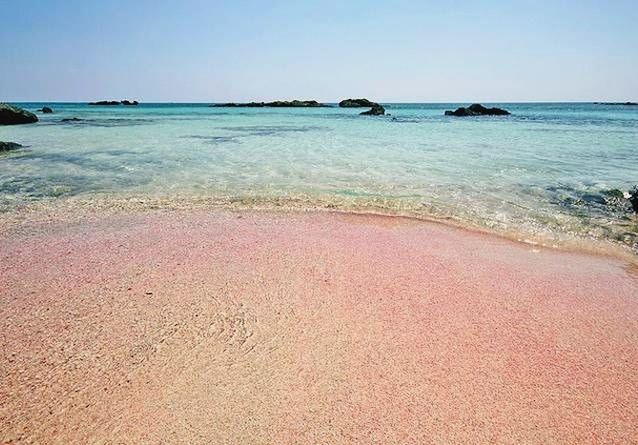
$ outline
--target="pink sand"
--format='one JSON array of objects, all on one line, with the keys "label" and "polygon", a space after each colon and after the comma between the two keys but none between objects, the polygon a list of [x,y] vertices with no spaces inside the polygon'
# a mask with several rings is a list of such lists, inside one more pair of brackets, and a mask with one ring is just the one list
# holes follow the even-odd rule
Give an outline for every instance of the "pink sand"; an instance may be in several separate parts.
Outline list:
[{"label": "pink sand", "polygon": [[0,439],[8,443],[114,443],[387,444],[506,443],[514,444],[638,443],[638,277],[635,269],[619,260],[536,248],[485,235],[408,219],[316,213],[277,214],[252,212],[160,211],[122,216],[104,216],[89,223],[28,225],[0,239]]}]

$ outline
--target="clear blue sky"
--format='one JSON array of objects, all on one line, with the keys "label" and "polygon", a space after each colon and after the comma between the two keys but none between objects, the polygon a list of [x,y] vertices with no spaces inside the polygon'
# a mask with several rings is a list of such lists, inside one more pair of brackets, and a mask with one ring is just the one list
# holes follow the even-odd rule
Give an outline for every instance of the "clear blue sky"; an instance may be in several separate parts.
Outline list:
[{"label": "clear blue sky", "polygon": [[235,101],[301,98],[335,101],[345,97],[364,96],[381,101],[540,101],[638,100],[638,1],[441,1],[342,0],[317,2],[298,0],[265,1],[61,0],[0,0],[0,101],[57,100],[64,101],[131,98],[147,101]]}]

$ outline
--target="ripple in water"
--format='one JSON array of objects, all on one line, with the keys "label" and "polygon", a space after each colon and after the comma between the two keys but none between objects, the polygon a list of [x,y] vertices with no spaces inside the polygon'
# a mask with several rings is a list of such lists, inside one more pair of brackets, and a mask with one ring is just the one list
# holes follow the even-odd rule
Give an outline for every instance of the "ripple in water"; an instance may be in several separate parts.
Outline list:
[{"label": "ripple in water", "polygon": [[[610,190],[627,191],[638,182],[638,110],[583,104],[489,104],[508,109],[513,113],[508,119],[486,118],[462,119],[443,116],[443,111],[463,104],[386,104],[390,117],[368,118],[359,116],[360,109],[324,108],[320,109],[224,110],[193,104],[144,105],[136,108],[97,109],[81,104],[52,104],[56,114],[42,116],[40,124],[0,128],[0,139],[21,143],[30,147],[0,156],[0,203],[5,210],[38,199],[106,193],[123,196],[189,195],[213,198],[231,197],[252,204],[293,200],[309,206],[368,209],[452,219],[501,232],[518,232],[523,237],[605,239],[636,248],[636,220],[627,200]],[[43,104],[21,104],[28,109],[39,109]],[[80,121],[59,122],[76,116]]]}]

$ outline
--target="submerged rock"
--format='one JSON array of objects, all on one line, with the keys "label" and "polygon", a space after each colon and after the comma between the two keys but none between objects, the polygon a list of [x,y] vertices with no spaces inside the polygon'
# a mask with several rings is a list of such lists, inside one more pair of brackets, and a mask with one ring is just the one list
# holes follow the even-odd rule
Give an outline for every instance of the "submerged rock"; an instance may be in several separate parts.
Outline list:
[{"label": "submerged rock", "polygon": [[345,99],[339,102],[339,107],[346,108],[362,108],[373,107],[378,104],[369,100],[365,98],[354,99],[348,98],[350,99]]},{"label": "submerged rock", "polygon": [[329,106],[318,102],[314,100],[308,100],[304,101],[298,100],[294,100],[292,101],[284,101],[262,102],[236,103],[230,103],[212,104],[208,107],[250,107],[254,108],[269,107],[296,108],[315,107],[325,107]]},{"label": "submerged rock", "polygon": [[626,206],[627,201],[629,201],[635,213],[638,213],[638,185],[633,189],[628,192],[624,192],[618,189],[612,189],[606,190],[602,192],[605,196],[605,204],[615,206]]},{"label": "submerged rock", "polygon": [[119,101],[98,101],[94,102],[89,102],[89,105],[110,106],[114,106],[119,105],[122,103]]},{"label": "submerged rock", "polygon": [[33,123],[37,122],[38,118],[35,114],[17,107],[2,103],[0,103],[0,125],[13,125]]},{"label": "submerged rock", "polygon": [[602,193],[604,197],[605,204],[611,206],[624,206],[626,203],[626,196],[621,190],[617,189],[610,189],[608,190],[603,190]]},{"label": "submerged rock", "polygon": [[76,118],[78,117],[74,117],[72,118],[65,118],[60,121],[63,122],[77,122],[82,121],[85,119]]},{"label": "submerged rock", "polygon": [[486,115],[491,116],[510,115],[511,113],[506,110],[494,107],[495,108],[487,108],[479,104],[473,104],[468,107],[460,107],[453,111],[449,110],[445,111],[445,115],[448,116],[464,117],[469,116],[482,116]]},{"label": "submerged rock", "polygon": [[41,109],[37,111],[39,111],[45,114],[49,114],[54,112],[53,111],[50,107],[45,106]]},{"label": "submerged rock", "polygon": [[385,113],[385,108],[382,106],[378,104],[374,104],[371,108],[370,110],[366,111],[360,113],[360,115],[371,115],[375,116],[380,115],[384,115]]},{"label": "submerged rock", "polygon": [[0,141],[0,152],[15,150],[23,147],[22,145],[17,143],[11,142],[4,142]]},{"label": "submerged rock", "polygon": [[603,193],[611,198],[617,198],[619,199],[624,197],[624,193],[621,190],[617,189],[611,189],[607,190],[604,190]]}]

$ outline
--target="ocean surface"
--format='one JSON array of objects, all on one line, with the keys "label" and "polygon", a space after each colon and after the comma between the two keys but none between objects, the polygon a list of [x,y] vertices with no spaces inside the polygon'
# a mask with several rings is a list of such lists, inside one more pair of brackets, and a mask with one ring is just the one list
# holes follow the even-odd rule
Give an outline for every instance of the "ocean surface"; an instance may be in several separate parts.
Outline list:
[{"label": "ocean surface", "polygon": [[[55,110],[55,114],[40,115],[38,124],[0,127],[0,139],[29,146],[23,150],[0,154],[0,215],[32,201],[54,201],[73,196],[87,199],[117,197],[142,197],[177,199],[208,198],[260,207],[296,205],[381,212],[437,218],[551,244],[567,240],[608,242],[638,252],[638,219],[632,214],[629,202],[611,190],[627,191],[638,184],[638,107],[570,103],[490,104],[511,110],[512,117],[461,118],[442,116],[445,110],[468,104],[384,104],[390,116],[376,117],[359,116],[361,109],[321,108],[211,108],[204,104],[141,104],[136,107],[110,107],[65,103],[18,103],[32,112],[46,104]],[[74,116],[82,121],[61,122]]]}]

